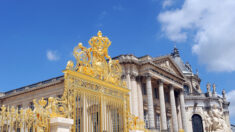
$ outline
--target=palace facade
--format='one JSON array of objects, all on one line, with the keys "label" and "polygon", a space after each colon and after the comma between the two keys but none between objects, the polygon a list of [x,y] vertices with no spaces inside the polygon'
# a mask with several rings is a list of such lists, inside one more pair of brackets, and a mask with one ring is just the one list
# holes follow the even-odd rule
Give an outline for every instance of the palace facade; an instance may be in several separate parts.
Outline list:
[{"label": "palace facade", "polygon": [[[210,83],[206,84],[207,92],[202,92],[200,85],[201,80],[198,73],[193,73],[189,63],[184,63],[181,58],[178,49],[174,48],[173,52],[168,55],[157,57],[145,56],[141,57],[137,57],[133,55],[122,55],[112,58],[120,61],[123,70],[122,79],[126,81],[127,86],[130,90],[130,112],[134,115],[145,122],[145,127],[151,131],[162,131],[177,132],[182,129],[186,132],[230,132],[231,130],[228,106],[229,108],[229,103],[226,99],[225,90],[222,91],[222,98],[217,93],[215,84],[211,85]],[[7,106],[14,106],[20,109],[29,107],[33,109],[34,108],[33,99],[41,99],[43,96],[46,100],[50,97],[61,97],[64,91],[64,76],[61,76],[33,84],[9,91],[0,93],[0,106],[4,105]]]}]

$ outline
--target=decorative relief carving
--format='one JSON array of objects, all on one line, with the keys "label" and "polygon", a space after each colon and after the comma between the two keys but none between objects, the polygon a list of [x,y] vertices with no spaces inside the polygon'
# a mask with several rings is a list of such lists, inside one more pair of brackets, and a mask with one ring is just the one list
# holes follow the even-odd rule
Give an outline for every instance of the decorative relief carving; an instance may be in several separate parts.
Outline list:
[{"label": "decorative relief carving", "polygon": [[163,69],[167,71],[172,73],[177,74],[175,70],[174,69],[173,65],[167,60],[163,60],[156,63],[158,65]]},{"label": "decorative relief carving", "polygon": [[117,90],[102,86],[91,81],[87,81],[77,78],[73,76],[67,75],[67,79],[71,81],[67,84],[69,85],[71,85],[67,87],[74,89],[72,88],[78,87],[80,89],[88,90],[96,92],[100,92],[107,95],[120,98],[123,99],[124,99],[124,93],[121,91]]}]

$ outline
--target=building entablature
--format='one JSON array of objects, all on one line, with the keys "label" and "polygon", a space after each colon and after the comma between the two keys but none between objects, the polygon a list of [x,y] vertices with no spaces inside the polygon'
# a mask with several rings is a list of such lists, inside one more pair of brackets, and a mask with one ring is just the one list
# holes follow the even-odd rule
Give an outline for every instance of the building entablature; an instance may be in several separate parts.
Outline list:
[{"label": "building entablature", "polygon": [[48,80],[43,81],[30,85],[26,86],[16,89],[2,93],[1,92],[2,96],[0,96],[0,100],[8,98],[22,94],[24,94],[28,92],[35,91],[33,90],[38,90],[43,88],[51,86],[56,85],[63,82],[64,80],[64,76],[58,76],[60,77],[56,77]]},{"label": "building entablature", "polygon": [[153,58],[149,56],[146,56],[138,58],[133,55],[122,55],[114,58],[117,59],[118,59],[123,68],[123,74],[124,76],[128,74],[135,77],[138,76],[145,76],[148,74],[152,76],[152,78],[156,79],[157,80],[161,79],[166,84],[170,84],[177,88],[183,88],[183,85],[185,81],[185,78],[183,74],[171,58],[170,56],[164,56],[156,58]]}]

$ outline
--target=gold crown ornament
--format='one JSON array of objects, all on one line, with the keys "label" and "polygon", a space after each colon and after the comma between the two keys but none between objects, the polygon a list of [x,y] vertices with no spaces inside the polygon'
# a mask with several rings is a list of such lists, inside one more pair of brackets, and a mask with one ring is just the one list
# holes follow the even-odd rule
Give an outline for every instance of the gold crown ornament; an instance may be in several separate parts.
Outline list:
[{"label": "gold crown ornament", "polygon": [[106,37],[102,36],[102,32],[98,30],[97,36],[93,36],[88,42],[91,47],[89,48],[84,47],[80,42],[74,49],[73,54],[76,60],[76,64],[74,67],[74,63],[72,61],[68,61],[66,68],[67,70],[71,70],[79,72],[99,79],[116,85],[126,87],[126,84],[121,79],[122,72],[122,68],[118,60],[112,60],[112,59],[108,54],[108,47],[111,45],[111,41]]}]

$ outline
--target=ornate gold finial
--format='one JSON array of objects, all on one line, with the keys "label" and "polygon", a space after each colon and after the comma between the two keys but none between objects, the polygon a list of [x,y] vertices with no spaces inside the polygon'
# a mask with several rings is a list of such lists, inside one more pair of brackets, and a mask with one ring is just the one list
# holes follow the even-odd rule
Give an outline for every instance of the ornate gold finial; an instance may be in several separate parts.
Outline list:
[{"label": "ornate gold finial", "polygon": [[102,32],[99,30],[97,34],[98,37],[102,37]]},{"label": "ornate gold finial", "polygon": [[[79,43],[74,49],[73,54],[76,60],[76,63],[75,68],[72,61],[68,61],[66,68],[67,70],[71,70],[86,74],[93,77],[109,82],[113,84],[126,87],[126,84],[121,80],[122,70],[121,65],[120,65],[118,60],[112,60],[110,56],[108,54],[108,48],[111,44],[111,41],[106,37],[102,36],[102,32],[98,30],[97,36],[93,36],[88,42],[91,47],[92,48],[87,48],[82,45],[82,43]],[[80,52],[77,51],[79,50]]]}]

